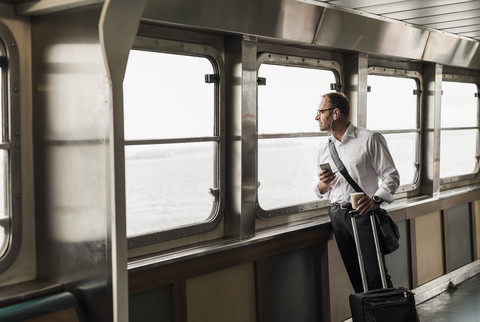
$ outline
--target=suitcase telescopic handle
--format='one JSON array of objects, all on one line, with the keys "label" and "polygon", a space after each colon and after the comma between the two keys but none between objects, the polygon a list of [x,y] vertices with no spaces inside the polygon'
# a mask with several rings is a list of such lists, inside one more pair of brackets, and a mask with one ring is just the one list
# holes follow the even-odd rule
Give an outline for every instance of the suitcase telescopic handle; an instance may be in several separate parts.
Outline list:
[{"label": "suitcase telescopic handle", "polygon": [[[352,210],[350,213],[353,231],[357,252],[362,281],[363,287],[365,292],[369,291],[368,290],[367,282],[363,257],[361,249],[360,244],[356,222],[356,217],[361,216],[358,211]],[[387,288],[386,280],[386,276],[384,266],[383,259],[378,239],[377,229],[373,212],[367,214],[370,218],[374,240],[381,279],[383,288]]]}]

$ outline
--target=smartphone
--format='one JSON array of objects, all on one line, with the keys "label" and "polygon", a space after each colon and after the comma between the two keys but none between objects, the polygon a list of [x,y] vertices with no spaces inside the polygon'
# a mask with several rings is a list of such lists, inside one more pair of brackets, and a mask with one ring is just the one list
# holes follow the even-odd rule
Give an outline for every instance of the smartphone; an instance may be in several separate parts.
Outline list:
[{"label": "smartphone", "polygon": [[321,171],[322,170],[329,171],[332,171],[331,167],[329,163],[323,163],[325,164],[320,164]]}]

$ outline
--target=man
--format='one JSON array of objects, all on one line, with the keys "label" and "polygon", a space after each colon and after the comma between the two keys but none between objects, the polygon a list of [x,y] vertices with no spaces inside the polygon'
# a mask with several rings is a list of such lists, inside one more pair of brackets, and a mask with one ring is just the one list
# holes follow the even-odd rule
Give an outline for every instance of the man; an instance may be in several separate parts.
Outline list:
[{"label": "man", "polygon": [[[349,122],[350,105],[345,95],[341,93],[332,92],[323,95],[315,118],[318,122],[321,131],[326,131],[330,133],[338,154],[350,175],[367,194],[359,200],[357,209],[362,216],[357,217],[357,225],[367,278],[367,284],[370,290],[382,288],[381,280],[371,226],[370,219],[366,214],[376,209],[383,202],[391,203],[394,199],[394,194],[400,184],[399,175],[384,138],[381,134],[355,126]],[[350,194],[355,191],[338,170],[331,156],[327,142],[319,150],[317,163],[318,179],[314,188],[315,193],[321,198],[329,198],[331,205],[329,213],[333,231],[337,244],[352,285],[356,293],[363,292],[363,288],[351,223],[348,213],[351,209]],[[320,170],[319,165],[325,163],[329,163],[333,171]],[[386,273],[388,287],[393,287],[390,276]]]}]

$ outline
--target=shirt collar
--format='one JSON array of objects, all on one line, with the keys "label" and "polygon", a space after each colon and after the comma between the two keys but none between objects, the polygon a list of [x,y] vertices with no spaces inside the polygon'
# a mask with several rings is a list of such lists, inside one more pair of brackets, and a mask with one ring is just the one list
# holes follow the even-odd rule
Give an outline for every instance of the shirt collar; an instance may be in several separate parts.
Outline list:
[{"label": "shirt collar", "polygon": [[[350,122],[350,123],[345,132],[343,136],[342,137],[341,142],[345,142],[345,140],[349,137],[356,137],[357,128]],[[332,134],[331,138],[336,140]]]}]

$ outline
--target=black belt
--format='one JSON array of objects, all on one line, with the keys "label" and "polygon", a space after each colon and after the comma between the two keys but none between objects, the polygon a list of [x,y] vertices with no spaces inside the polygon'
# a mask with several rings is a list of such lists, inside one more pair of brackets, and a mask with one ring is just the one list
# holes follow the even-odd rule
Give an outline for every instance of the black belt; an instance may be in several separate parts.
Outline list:
[{"label": "black belt", "polygon": [[341,209],[353,209],[351,203],[349,202],[341,203],[333,202],[332,205],[332,207],[337,207]]}]

